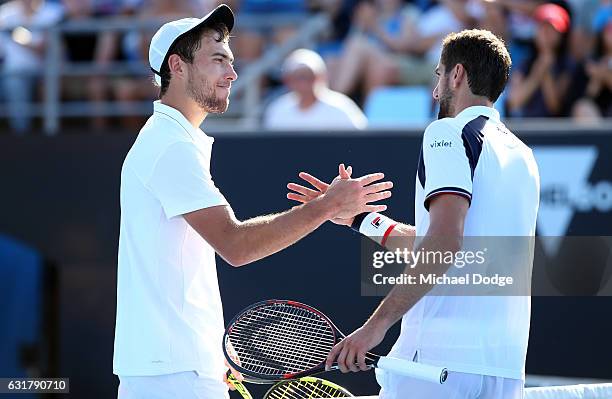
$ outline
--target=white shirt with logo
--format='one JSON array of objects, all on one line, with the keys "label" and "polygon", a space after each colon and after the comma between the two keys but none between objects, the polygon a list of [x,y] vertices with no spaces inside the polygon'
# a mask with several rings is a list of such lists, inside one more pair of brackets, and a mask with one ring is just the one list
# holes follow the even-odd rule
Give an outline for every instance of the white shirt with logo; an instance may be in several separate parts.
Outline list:
[{"label": "white shirt with logo", "polygon": [[[445,118],[431,123],[424,133],[422,148],[416,180],[415,217],[417,237],[425,237],[430,223],[429,202],[434,196],[447,192],[463,196],[471,202],[464,225],[464,246],[468,237],[534,237],[539,198],[539,180],[538,169],[531,150],[503,125],[496,110],[488,107],[474,106],[466,109],[454,118]],[[443,296],[429,295],[424,297],[403,316],[401,334],[389,355],[447,367],[453,371],[520,379],[524,378],[524,368],[528,341],[530,318],[530,296]],[[533,252],[531,247],[527,273],[531,273]]]},{"label": "white shirt with logo", "polygon": [[194,128],[178,110],[155,101],[154,112],[142,129],[125,159],[121,174],[121,219],[118,260],[117,309],[113,368],[115,374],[125,376],[142,376],[167,374],[185,371],[195,371],[202,375],[219,380],[225,368],[221,346],[224,323],[213,248],[184,220],[183,214],[205,208],[228,204],[214,183],[209,170],[213,140],[199,129]]}]

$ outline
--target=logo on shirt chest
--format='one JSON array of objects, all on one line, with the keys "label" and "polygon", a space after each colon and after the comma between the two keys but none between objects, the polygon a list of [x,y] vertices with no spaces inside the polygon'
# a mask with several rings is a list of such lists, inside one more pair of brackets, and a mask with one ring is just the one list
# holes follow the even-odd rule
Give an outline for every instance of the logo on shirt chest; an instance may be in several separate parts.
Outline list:
[{"label": "logo on shirt chest", "polygon": [[441,141],[435,141],[432,143],[430,145],[431,148],[448,148],[452,147],[452,142],[443,140],[439,140]]}]

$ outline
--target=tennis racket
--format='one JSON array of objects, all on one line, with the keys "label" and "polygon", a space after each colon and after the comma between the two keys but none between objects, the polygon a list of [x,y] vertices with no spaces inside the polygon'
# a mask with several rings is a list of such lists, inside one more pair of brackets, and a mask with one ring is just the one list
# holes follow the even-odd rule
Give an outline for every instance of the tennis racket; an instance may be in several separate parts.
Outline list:
[{"label": "tennis racket", "polygon": [[[268,300],[253,304],[242,311],[231,321],[225,332],[223,339],[224,354],[231,367],[243,374],[246,381],[279,381],[300,378],[325,371],[325,361],[333,346],[346,337],[323,313],[314,308],[298,302],[286,300]],[[366,364],[371,367],[376,367],[395,373],[438,383],[444,383],[449,375],[446,368],[418,363],[402,359],[383,357],[370,353],[366,353]],[[228,353],[228,348],[233,348],[233,353]],[[338,369],[337,364],[333,364],[332,369]]]},{"label": "tennis racket", "polygon": [[[323,379],[312,377],[305,377],[295,380],[285,380],[277,383],[268,390],[264,396],[264,399],[297,399],[326,398],[354,397],[349,391],[342,387],[329,381]],[[247,388],[232,375],[230,374],[227,379],[236,389],[244,399],[254,399]]]}]

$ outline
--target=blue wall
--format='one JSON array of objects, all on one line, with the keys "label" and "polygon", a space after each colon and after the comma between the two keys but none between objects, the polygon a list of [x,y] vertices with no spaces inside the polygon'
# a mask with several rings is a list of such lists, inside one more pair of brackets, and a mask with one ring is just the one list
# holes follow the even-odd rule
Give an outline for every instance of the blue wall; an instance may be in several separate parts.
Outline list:
[{"label": "blue wall", "polygon": [[[112,375],[112,353],[115,307],[116,259],[119,219],[119,176],[122,160],[135,137],[110,135],[10,138],[0,137],[0,159],[1,203],[0,232],[14,237],[30,245],[60,267],[60,305],[59,376],[69,377],[73,397],[108,398],[116,394],[117,379]],[[401,221],[412,222],[415,173],[420,143],[420,137],[380,133],[369,136],[230,137],[216,139],[212,163],[213,176],[240,219],[283,210],[293,205],[285,198],[287,182],[297,180],[297,173],[304,170],[326,179],[334,177],[338,162],[352,164],[356,175],[382,170],[395,184],[388,214]],[[361,324],[378,303],[378,298],[360,297],[359,274],[359,237],[346,228],[328,223],[301,242],[274,256],[243,268],[233,269],[219,259],[219,276],[226,318],[252,302],[271,297],[299,300],[320,308],[348,332]],[[612,354],[607,338],[612,336],[612,323],[608,315],[612,300],[607,298],[534,298],[530,348],[527,371],[533,373],[612,378],[612,367],[608,360]],[[612,153],[612,137],[577,132],[572,135],[557,136],[546,134],[525,137],[528,143],[536,145],[595,145],[600,155],[589,179],[612,181],[612,167],[606,155]],[[575,213],[568,230],[572,234],[612,235],[611,213],[595,212]],[[357,394],[374,394],[377,387],[372,373],[346,376],[330,375],[331,379],[344,385]],[[399,332],[395,328],[377,351],[382,353],[389,348]]]}]

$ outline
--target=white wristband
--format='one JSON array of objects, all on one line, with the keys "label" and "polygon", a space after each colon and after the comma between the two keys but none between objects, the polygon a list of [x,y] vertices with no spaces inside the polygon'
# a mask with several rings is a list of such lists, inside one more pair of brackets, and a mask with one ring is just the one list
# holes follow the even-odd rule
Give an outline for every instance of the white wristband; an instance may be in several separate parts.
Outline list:
[{"label": "white wristband", "polygon": [[368,213],[359,225],[359,232],[375,241],[381,245],[384,246],[389,235],[397,224],[395,221],[383,215],[376,213]]}]

